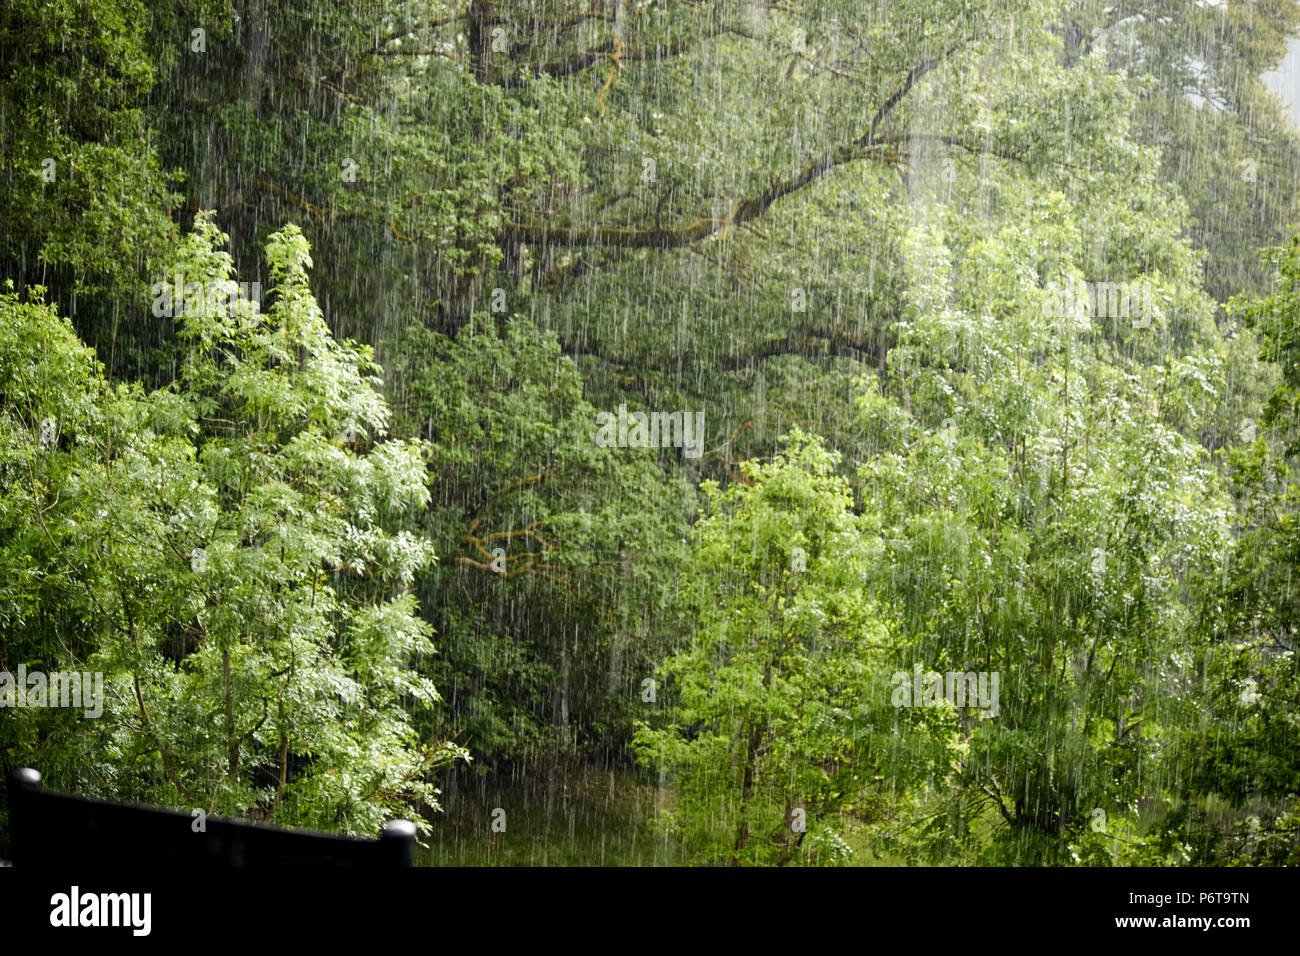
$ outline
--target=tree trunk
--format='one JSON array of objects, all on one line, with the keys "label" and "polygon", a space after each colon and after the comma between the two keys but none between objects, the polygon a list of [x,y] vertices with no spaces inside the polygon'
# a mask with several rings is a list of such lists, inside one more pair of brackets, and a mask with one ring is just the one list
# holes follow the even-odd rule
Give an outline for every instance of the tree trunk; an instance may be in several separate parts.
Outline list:
[{"label": "tree trunk", "polygon": [[468,13],[469,24],[468,39],[475,79],[480,85],[490,82],[492,67],[492,0],[472,0]]},{"label": "tree trunk", "polygon": [[235,734],[233,706],[233,698],[231,682],[231,665],[230,654],[227,649],[223,654],[223,676],[225,687],[225,726],[227,739],[228,761],[229,774],[232,783],[238,778],[240,769],[240,752],[239,741]]}]

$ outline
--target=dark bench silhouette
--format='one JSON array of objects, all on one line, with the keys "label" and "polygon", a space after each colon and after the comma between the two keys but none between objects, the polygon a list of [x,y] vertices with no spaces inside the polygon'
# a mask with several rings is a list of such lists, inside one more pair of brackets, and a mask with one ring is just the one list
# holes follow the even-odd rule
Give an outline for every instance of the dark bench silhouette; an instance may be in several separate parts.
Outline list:
[{"label": "dark bench silhouette", "polygon": [[415,826],[407,820],[390,821],[377,840],[354,839],[206,817],[205,832],[194,832],[189,814],[58,793],[42,789],[38,771],[23,768],[11,776],[8,793],[11,837],[11,861],[14,866],[81,865],[92,867],[142,866],[291,867],[388,867],[413,865]]}]

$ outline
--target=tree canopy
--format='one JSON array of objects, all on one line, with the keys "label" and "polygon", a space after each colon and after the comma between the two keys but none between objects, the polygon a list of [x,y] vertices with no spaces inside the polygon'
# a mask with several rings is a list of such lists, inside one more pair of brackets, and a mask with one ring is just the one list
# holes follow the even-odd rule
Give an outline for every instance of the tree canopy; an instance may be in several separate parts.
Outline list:
[{"label": "tree canopy", "polygon": [[1300,344],[1299,133],[1263,82],[1300,28],[1294,0],[1070,0],[364,0],[356,2],[13,0],[0,15],[0,474],[0,673],[103,673],[104,712],[0,705],[2,769],[37,763],[54,787],[356,835],[411,815],[426,841],[454,826],[476,837],[513,791],[552,808],[598,770],[655,793],[631,823],[701,864],[1272,864],[1297,862],[1296,618]]}]

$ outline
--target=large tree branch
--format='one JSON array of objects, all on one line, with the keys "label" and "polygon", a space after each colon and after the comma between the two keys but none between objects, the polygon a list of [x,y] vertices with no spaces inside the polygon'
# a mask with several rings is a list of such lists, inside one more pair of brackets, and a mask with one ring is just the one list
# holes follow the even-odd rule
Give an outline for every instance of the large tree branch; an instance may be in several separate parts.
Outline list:
[{"label": "large tree branch", "polygon": [[742,224],[758,217],[779,199],[803,187],[836,166],[855,159],[864,158],[883,147],[856,148],[847,145],[805,165],[799,172],[785,180],[779,181],[757,196],[737,201],[725,217],[703,217],[690,224],[672,227],[639,228],[508,222],[500,230],[500,237],[538,244],[565,246],[613,246],[644,248],[675,248],[689,245],[733,225]]},{"label": "large tree branch", "polygon": [[[648,248],[676,248],[690,245],[713,234],[758,218],[778,200],[803,188],[836,167],[849,162],[882,154],[906,142],[919,139],[945,143],[976,152],[982,151],[956,137],[933,134],[880,134],[878,130],[921,78],[951,57],[960,47],[960,43],[939,56],[922,61],[912,68],[901,83],[882,103],[873,115],[863,135],[810,161],[789,177],[775,182],[758,195],[735,201],[729,214],[723,217],[701,217],[692,223],[671,227],[637,228],[564,224],[506,222],[499,232],[501,239],[556,246],[606,246]],[[1004,152],[995,154],[1014,158]]]},{"label": "large tree branch", "polygon": [[940,56],[920,61],[909,71],[904,80],[884,101],[873,116],[866,134],[858,141],[858,145],[866,145],[875,141],[877,129],[892,113],[899,103],[911,90],[920,79],[946,61],[964,45],[958,44]]}]

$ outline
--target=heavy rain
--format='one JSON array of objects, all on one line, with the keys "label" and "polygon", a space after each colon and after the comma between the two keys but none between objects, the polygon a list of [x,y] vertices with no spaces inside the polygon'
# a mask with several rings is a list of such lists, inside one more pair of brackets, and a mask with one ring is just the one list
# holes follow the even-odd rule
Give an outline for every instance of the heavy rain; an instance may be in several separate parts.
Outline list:
[{"label": "heavy rain", "polygon": [[[2,0],[0,26],[0,767],[7,778],[30,767],[49,791],[179,812],[195,824],[221,820],[372,841],[390,820],[411,820],[417,866],[1275,867],[1300,863],[1300,726],[1295,647],[1300,598],[1300,146],[1300,3],[1282,0],[464,0],[156,0]],[[22,859],[9,804],[0,804],[0,858]],[[1125,884],[1148,903],[1184,887],[1144,879]]]}]

